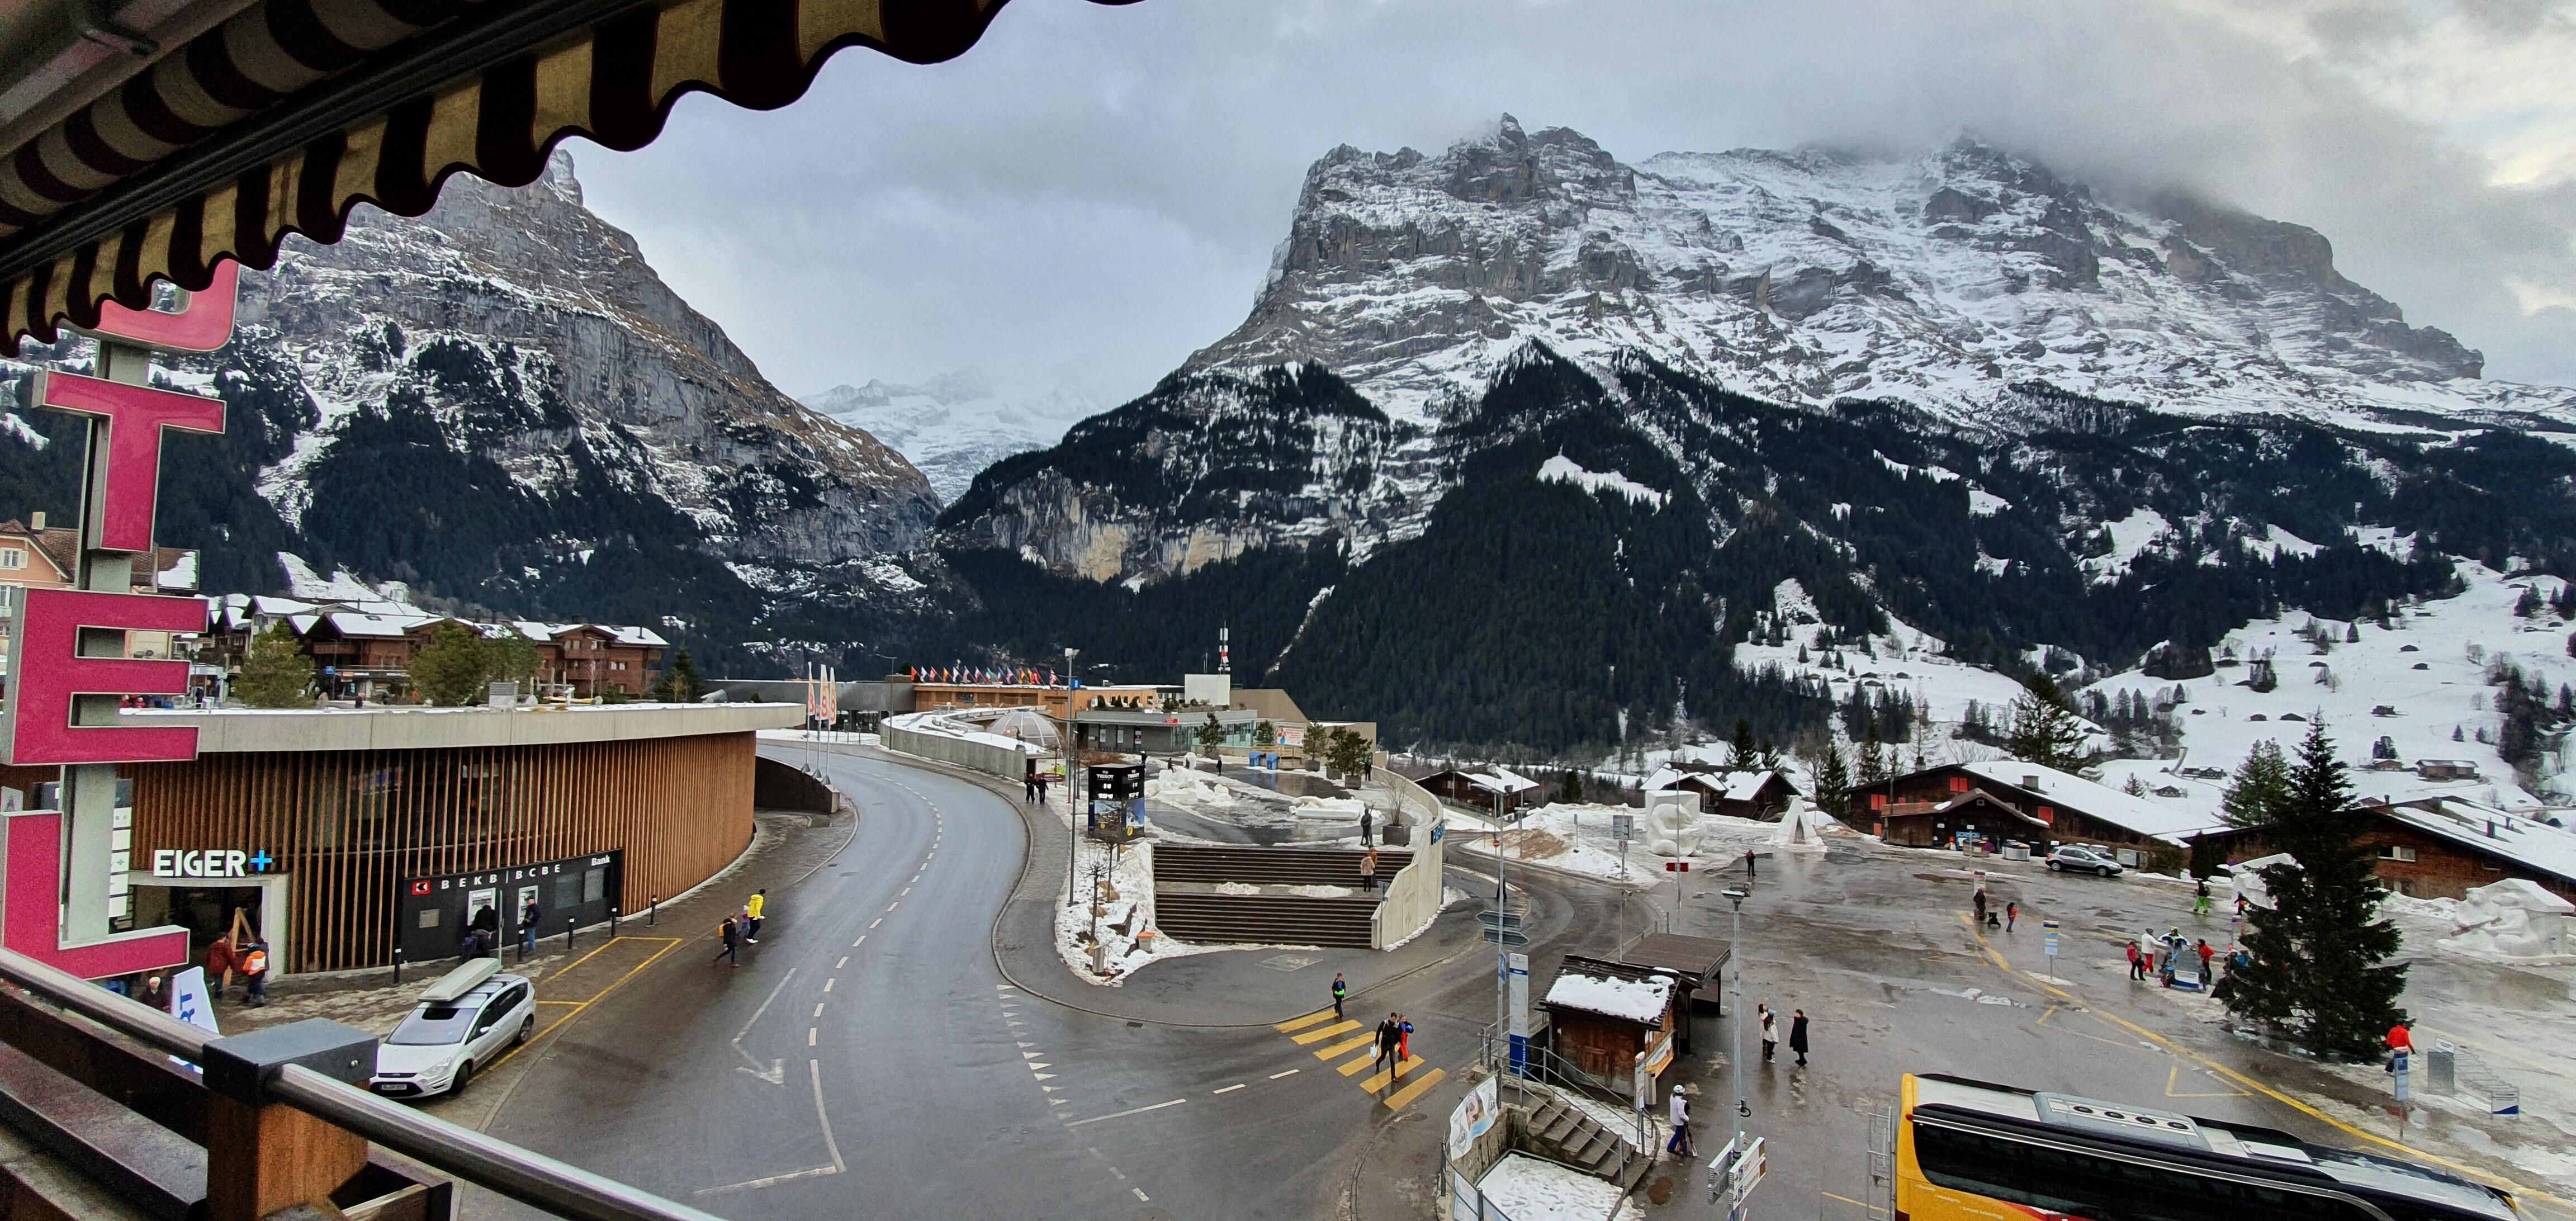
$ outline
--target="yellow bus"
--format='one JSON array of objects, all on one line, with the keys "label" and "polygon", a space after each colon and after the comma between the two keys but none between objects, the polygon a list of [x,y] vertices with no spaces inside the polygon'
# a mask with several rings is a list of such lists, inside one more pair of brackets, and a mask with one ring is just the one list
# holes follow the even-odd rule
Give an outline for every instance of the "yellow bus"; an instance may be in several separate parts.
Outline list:
[{"label": "yellow bus", "polygon": [[1956,1221],[1960,1219],[2138,1221],[2516,1221],[2521,1215],[2509,1193],[2394,1160],[2309,1144],[2281,1131],[2054,1093],[2037,1092],[1943,1075],[1905,1075],[1895,1154],[1895,1221]]}]

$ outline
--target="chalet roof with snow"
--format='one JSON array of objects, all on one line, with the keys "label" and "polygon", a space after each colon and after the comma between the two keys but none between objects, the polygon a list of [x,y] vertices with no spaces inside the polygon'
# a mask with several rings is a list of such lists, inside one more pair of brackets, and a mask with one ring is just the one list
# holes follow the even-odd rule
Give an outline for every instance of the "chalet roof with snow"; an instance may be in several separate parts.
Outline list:
[{"label": "chalet roof with snow", "polygon": [[2185,847],[2190,836],[2211,827],[2207,817],[2189,809],[2131,795],[2084,778],[2041,765],[2006,759],[1955,765],[1989,785],[2004,791],[2018,791],[2140,835]]},{"label": "chalet roof with snow", "polygon": [[1674,982],[1669,978],[1657,976],[1635,979],[1568,968],[1559,972],[1542,1001],[1551,1010],[1569,1009],[1651,1026],[1660,1026],[1670,1006]]},{"label": "chalet roof with snow", "polygon": [[2537,873],[2546,874],[2576,886],[2576,833],[2492,806],[2453,797],[2439,796],[2367,808],[2409,827],[2474,852],[2496,857]]},{"label": "chalet roof with snow", "polygon": [[1794,789],[1794,784],[1777,771],[1722,771],[1713,767],[1685,765],[1660,767],[1645,784],[1649,791],[1671,790],[1689,781],[1695,787],[1704,789],[1720,800],[1750,803],[1759,799],[1761,792],[1776,779]]}]

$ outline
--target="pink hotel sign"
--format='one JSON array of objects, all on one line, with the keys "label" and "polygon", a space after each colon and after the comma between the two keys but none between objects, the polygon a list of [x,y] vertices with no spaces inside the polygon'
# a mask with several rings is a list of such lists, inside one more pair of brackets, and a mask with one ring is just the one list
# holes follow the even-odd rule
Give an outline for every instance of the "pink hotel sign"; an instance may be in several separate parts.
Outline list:
[{"label": "pink hotel sign", "polygon": [[25,589],[11,616],[11,670],[0,720],[0,763],[64,768],[59,810],[8,812],[0,839],[0,944],[89,979],[173,966],[188,959],[188,935],[178,927],[110,933],[107,884],[112,848],[116,764],[194,759],[197,730],[186,726],[120,726],[116,708],[126,694],[184,694],[189,683],[186,661],[125,658],[124,632],[197,632],[207,624],[204,600],[132,593],[136,557],[150,569],[163,433],[169,429],[220,434],[224,426],[222,401],[148,386],[151,355],[157,351],[210,352],[227,343],[233,328],[238,267],[226,262],[207,291],[191,294],[173,311],[133,311],[110,304],[93,334],[100,344],[97,378],[53,371],[36,375],[34,406],[88,418],[88,460],[79,515],[80,543],[74,589]]}]

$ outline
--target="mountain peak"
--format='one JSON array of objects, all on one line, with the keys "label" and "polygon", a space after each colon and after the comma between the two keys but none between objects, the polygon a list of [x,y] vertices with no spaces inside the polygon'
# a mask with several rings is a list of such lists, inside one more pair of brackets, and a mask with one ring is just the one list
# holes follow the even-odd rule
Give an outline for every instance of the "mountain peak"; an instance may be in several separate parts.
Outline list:
[{"label": "mountain peak", "polygon": [[2481,383],[2482,358],[2442,330],[2408,325],[2400,308],[2339,274],[2329,241],[2310,228],[2176,197],[2124,204],[1972,132],[1910,156],[1806,149],[1661,154],[1633,168],[1570,128],[1530,128],[1510,115],[1434,156],[1337,148],[1311,167],[1288,235],[1248,319],[1190,361],[1192,368],[1318,361],[1398,417],[1423,420],[1489,384],[1518,338],[1539,337],[1568,358],[1600,371],[1631,350],[1759,398],[1816,405],[1846,398],[1892,399],[1988,423],[2008,419],[2024,384],[2205,414],[2273,413],[2411,419],[2425,410],[2473,419],[2534,408],[2576,416],[2576,393]]}]

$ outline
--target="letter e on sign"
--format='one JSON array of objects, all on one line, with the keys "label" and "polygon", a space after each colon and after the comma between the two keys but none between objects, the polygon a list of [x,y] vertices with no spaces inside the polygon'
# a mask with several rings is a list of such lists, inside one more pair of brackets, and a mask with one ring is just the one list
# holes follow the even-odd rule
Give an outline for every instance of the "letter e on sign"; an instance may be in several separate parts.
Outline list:
[{"label": "letter e on sign", "polygon": [[206,625],[206,603],[201,599],[54,589],[26,589],[12,614],[13,667],[6,710],[0,712],[0,762],[28,766],[191,760],[196,756],[197,729],[178,725],[75,725],[76,695],[183,694],[188,685],[187,661],[80,656],[77,645],[82,628],[167,632],[202,632]]}]

